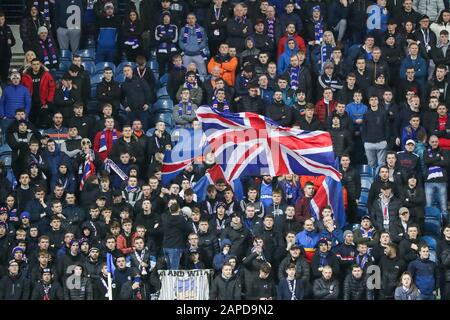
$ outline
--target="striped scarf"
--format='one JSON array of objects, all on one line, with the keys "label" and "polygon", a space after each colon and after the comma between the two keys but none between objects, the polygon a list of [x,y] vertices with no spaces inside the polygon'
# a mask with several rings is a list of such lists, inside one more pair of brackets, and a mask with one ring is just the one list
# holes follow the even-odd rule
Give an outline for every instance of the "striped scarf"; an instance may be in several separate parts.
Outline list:
[{"label": "striped scarf", "polygon": [[[175,39],[175,36],[176,26],[172,25],[159,25],[157,28],[157,34],[158,34],[160,38],[165,38],[169,37],[171,39]],[[163,41],[159,43],[158,53],[165,53],[176,51],[176,45],[171,42],[169,43]]]},{"label": "striped scarf", "polygon": [[[44,0],[43,3],[43,11],[41,11],[41,13],[45,21],[49,26],[50,24],[50,9],[49,2],[48,0]],[[36,1],[33,2],[33,6],[37,7],[39,11],[39,1],[34,0]]]},{"label": "striped scarf", "polygon": [[[203,40],[203,36],[200,25],[196,23],[195,26],[195,31],[197,39],[197,43],[200,44]],[[189,29],[191,28],[190,26],[186,24],[183,34],[183,38],[182,40],[184,44],[186,44],[189,36]]]},{"label": "striped scarf", "polygon": [[312,21],[314,25],[314,34],[316,43],[321,43],[323,39],[324,29],[323,23],[323,19],[321,17],[320,20],[316,21]]},{"label": "striped scarf", "polygon": [[[442,168],[439,166],[432,166],[428,168],[428,173],[427,180],[433,179],[436,178],[441,178],[444,176]],[[432,150],[433,152],[432,148],[428,148],[427,150],[429,157],[433,157]],[[440,154],[436,155],[439,156],[439,155]]]},{"label": "striped scarf", "polygon": [[[125,41],[124,44],[133,48],[131,49],[137,49],[139,46],[139,39],[133,36],[129,36]],[[136,24],[130,21],[129,20],[129,25],[128,30],[131,32],[129,33],[134,33],[136,30]]]},{"label": "striped scarf", "polygon": [[45,45],[45,41],[39,39],[39,43],[41,47],[44,60],[44,65],[46,66],[53,65],[58,63],[58,60],[56,48],[53,43],[53,42],[49,36],[47,39],[48,49]]},{"label": "striped scarf", "polygon": [[[187,102],[186,115],[191,115],[192,113],[192,103],[190,100]],[[182,116],[183,114],[183,107],[185,103],[181,102],[180,102],[178,106],[178,112],[179,116]]]},{"label": "striped scarf", "polygon": [[299,73],[300,69],[298,65],[297,67],[290,67],[290,85],[291,89],[296,90],[298,89],[299,85]]},{"label": "striped scarf", "polygon": [[[100,137],[100,145],[99,152],[102,152],[107,151],[106,134],[106,129],[104,129]],[[117,130],[114,128],[112,131],[112,143],[114,144],[117,140],[118,139],[117,134]]]},{"label": "striped scarf", "polygon": [[275,19],[272,20],[268,19],[267,20],[267,36],[268,36],[273,39],[275,35],[274,28]]}]

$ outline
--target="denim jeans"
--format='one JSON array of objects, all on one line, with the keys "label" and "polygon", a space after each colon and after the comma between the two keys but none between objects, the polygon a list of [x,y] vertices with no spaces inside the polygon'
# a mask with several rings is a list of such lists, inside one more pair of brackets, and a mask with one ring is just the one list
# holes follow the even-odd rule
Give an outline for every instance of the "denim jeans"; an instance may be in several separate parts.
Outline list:
[{"label": "denim jeans", "polygon": [[426,182],[425,184],[426,206],[432,207],[436,199],[438,203],[438,207],[441,211],[442,218],[446,220],[448,219],[447,204],[447,187],[446,183],[442,183]]},{"label": "denim jeans", "polygon": [[373,168],[376,168],[381,166],[385,164],[387,142],[385,141],[380,141],[382,142],[373,143],[365,142],[364,145],[366,156],[368,161],[368,165]]},{"label": "denim jeans", "polygon": [[168,264],[168,269],[171,270],[178,270],[180,265],[180,261],[183,249],[177,248],[163,248],[164,253],[166,260]]}]

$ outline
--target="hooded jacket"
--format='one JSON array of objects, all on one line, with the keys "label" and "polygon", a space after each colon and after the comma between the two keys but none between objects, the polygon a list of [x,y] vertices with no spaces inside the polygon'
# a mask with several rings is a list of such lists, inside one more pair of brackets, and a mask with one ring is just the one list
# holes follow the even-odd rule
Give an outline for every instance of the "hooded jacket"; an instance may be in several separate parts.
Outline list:
[{"label": "hooded jacket", "polygon": [[299,46],[297,41],[295,41],[295,45],[293,49],[289,48],[288,44],[291,39],[295,40],[295,38],[291,36],[290,36],[285,40],[284,52],[279,56],[277,64],[277,73],[279,74],[283,74],[289,68],[290,64],[290,57],[295,54],[299,52]]},{"label": "hooded jacket", "polygon": [[241,290],[242,292],[241,286],[240,279],[234,276],[226,280],[221,274],[216,276],[212,282],[210,290],[210,300],[221,300],[219,301],[228,300],[241,300]]}]

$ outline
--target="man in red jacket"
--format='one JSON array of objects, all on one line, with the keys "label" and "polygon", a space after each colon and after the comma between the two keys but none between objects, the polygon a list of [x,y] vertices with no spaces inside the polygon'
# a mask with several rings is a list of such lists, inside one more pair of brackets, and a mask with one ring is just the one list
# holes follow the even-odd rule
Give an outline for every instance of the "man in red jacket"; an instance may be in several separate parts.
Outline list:
[{"label": "man in red jacket", "polygon": [[278,59],[285,50],[285,44],[288,38],[293,37],[297,44],[300,51],[306,54],[306,49],[305,42],[303,38],[297,34],[296,30],[295,25],[294,23],[289,23],[286,28],[286,33],[280,40],[278,45],[277,56]]},{"label": "man in red jacket", "polygon": [[22,83],[29,91],[32,98],[32,105],[30,113],[30,121],[38,127],[48,127],[51,123],[51,119],[49,109],[49,104],[53,102],[55,94],[55,82],[52,76],[36,57],[31,63],[31,68],[27,69],[22,78]]},{"label": "man in red jacket", "polygon": [[315,108],[314,114],[315,114],[322,124],[325,124],[325,121],[332,113],[336,109],[337,101],[333,100],[333,92],[331,88],[328,87],[324,89],[323,93],[323,97],[316,103]]},{"label": "man in red jacket", "polygon": [[118,130],[114,128],[114,120],[111,116],[104,119],[105,123],[105,128],[97,133],[94,140],[94,150],[99,153],[102,160],[104,161],[108,156],[112,149],[114,143],[117,141],[121,134]]}]

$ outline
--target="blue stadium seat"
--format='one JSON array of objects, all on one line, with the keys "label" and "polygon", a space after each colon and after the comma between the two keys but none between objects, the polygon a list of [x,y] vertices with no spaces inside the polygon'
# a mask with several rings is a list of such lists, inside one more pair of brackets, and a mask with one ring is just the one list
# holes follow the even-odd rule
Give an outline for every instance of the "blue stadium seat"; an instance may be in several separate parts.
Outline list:
[{"label": "blue stadium seat", "polygon": [[363,175],[373,177],[373,168],[367,165],[361,165],[360,171],[360,175]]},{"label": "blue stadium seat", "polygon": [[435,237],[429,236],[424,236],[420,238],[420,241],[424,242],[430,247],[430,251],[431,249],[436,250],[437,248],[437,241]]},{"label": "blue stadium seat", "polygon": [[114,63],[108,62],[100,62],[96,64],[95,65],[96,74],[103,73],[103,71],[106,67],[110,67],[115,74],[116,70],[116,67]]},{"label": "blue stadium seat", "polygon": [[161,121],[165,123],[167,127],[173,128],[173,123],[172,114],[170,113],[159,113],[161,114],[157,114],[156,121]]},{"label": "blue stadium seat", "polygon": [[61,50],[60,53],[60,60],[63,61],[61,60],[68,61],[66,60],[71,61],[72,59],[72,52],[69,50]]},{"label": "blue stadium seat", "polygon": [[79,50],[75,53],[77,54],[81,57],[83,61],[94,61],[95,59],[95,49],[91,48],[89,49]]},{"label": "blue stadium seat", "polygon": [[71,62],[66,60],[61,60],[63,61],[60,61],[59,67],[59,71],[64,72],[68,72],[69,68],[71,64]]},{"label": "blue stadium seat", "polygon": [[359,224],[353,224],[352,227],[353,232],[354,231],[360,229],[361,225]]},{"label": "blue stadium seat", "polygon": [[159,69],[159,65],[157,61],[152,59],[148,61],[148,65],[151,70],[156,71],[154,70],[158,71]]},{"label": "blue stadium seat", "polygon": [[97,84],[101,82],[102,82],[103,76],[102,74],[96,74],[91,77],[91,84]]},{"label": "blue stadium seat", "polygon": [[146,135],[150,137],[151,136],[154,134],[155,128],[153,127],[151,128],[146,131]]},{"label": "blue stadium seat", "polygon": [[167,73],[163,75],[159,80],[160,86],[163,87],[167,85],[168,81],[168,75]]},{"label": "blue stadium seat", "polygon": [[125,80],[125,75],[124,77],[123,73],[117,73],[114,78],[115,81],[119,83],[123,83]]},{"label": "blue stadium seat", "polygon": [[152,107],[151,109],[154,114],[161,113],[172,113],[173,109],[173,104],[172,100],[168,99],[159,99]]},{"label": "blue stadium seat", "polygon": [[87,45],[88,49],[95,49],[96,47],[96,42],[94,38],[93,37],[89,37],[87,41]]},{"label": "blue stadium seat", "polygon": [[366,176],[361,176],[361,188],[367,190],[367,191],[371,189],[370,188],[373,182],[373,178]]},{"label": "blue stadium seat", "polygon": [[437,237],[440,237],[441,235],[441,222],[434,219],[427,219],[426,217],[425,222],[425,226],[424,235],[429,235]]},{"label": "blue stadium seat", "polygon": [[368,199],[368,191],[362,190],[361,193],[359,200],[359,204],[366,205],[367,207]]},{"label": "blue stadium seat", "polygon": [[0,161],[1,159],[7,168],[11,167],[12,158],[11,153],[12,152],[7,151],[0,154]]},{"label": "blue stadium seat", "polygon": [[97,84],[91,84],[91,95],[92,99],[94,97],[96,97],[96,92]]},{"label": "blue stadium seat", "polygon": [[428,219],[435,219],[439,221],[441,221],[442,217],[440,209],[439,209],[435,207],[425,207],[425,217]]},{"label": "blue stadium seat", "polygon": [[83,68],[84,66],[85,71],[87,71],[90,75],[94,75],[95,73],[95,63],[92,61],[83,61],[82,64]]},{"label": "blue stadium seat", "polygon": [[158,88],[157,95],[158,99],[165,98],[169,98],[169,95],[167,91],[167,87],[165,86],[164,86],[159,89]]},{"label": "blue stadium seat", "polygon": [[358,207],[358,217],[363,217],[363,216],[368,214],[368,210],[367,206],[361,205],[359,206]]}]

